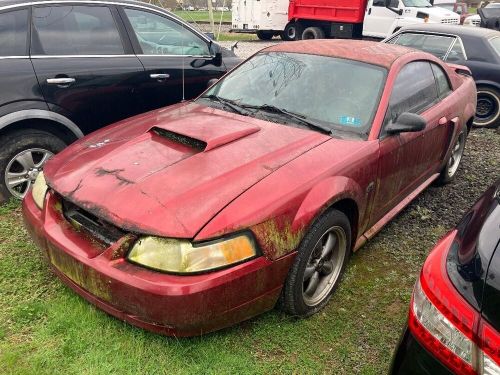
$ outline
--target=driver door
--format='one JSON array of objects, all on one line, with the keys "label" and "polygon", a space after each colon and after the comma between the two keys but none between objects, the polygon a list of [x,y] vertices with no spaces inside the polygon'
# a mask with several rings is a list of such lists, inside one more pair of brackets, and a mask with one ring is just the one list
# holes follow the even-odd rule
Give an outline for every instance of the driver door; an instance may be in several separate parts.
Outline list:
[{"label": "driver door", "polygon": [[[366,9],[363,27],[363,35],[368,36],[381,38],[385,38],[391,33],[394,22],[398,15],[386,7],[386,0],[370,0]],[[391,0],[391,7],[398,8],[399,4],[398,0]]]},{"label": "driver door", "polygon": [[407,112],[418,114],[422,114],[434,105],[438,99],[435,79],[429,62],[417,61],[405,65],[398,74],[394,84],[383,128],[380,135],[379,182],[375,198],[375,202],[370,226],[375,223],[425,181],[429,173],[429,155],[425,154],[426,135],[429,130],[429,124],[421,132],[409,132],[397,134],[386,134],[385,129],[391,122],[395,122],[400,114]]},{"label": "driver door", "polygon": [[178,20],[147,10],[130,7],[124,7],[120,11],[137,56],[145,68],[145,77],[139,95],[143,112],[177,103],[184,99],[192,99],[206,90],[209,79],[222,77],[226,70],[223,64],[219,66],[214,65],[208,41],[204,39]]}]

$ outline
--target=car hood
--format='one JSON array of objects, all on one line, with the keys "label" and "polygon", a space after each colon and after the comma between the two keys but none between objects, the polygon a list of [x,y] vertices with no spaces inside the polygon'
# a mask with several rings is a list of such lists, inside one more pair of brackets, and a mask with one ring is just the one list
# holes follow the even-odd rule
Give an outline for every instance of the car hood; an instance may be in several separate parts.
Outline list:
[{"label": "car hood", "polygon": [[204,225],[234,199],[278,168],[331,138],[316,132],[275,124],[191,103],[155,111],[120,123],[108,129],[103,129],[69,147],[46,164],[45,173],[48,185],[66,199],[90,212],[94,215],[124,229],[138,233],[181,238],[193,238]]},{"label": "car hood", "polygon": [[421,8],[421,11],[428,14],[433,20],[434,18],[447,19],[454,18],[458,20],[460,19],[460,16],[456,13],[451,11],[444,8],[439,7],[439,5],[436,6],[428,8]]}]

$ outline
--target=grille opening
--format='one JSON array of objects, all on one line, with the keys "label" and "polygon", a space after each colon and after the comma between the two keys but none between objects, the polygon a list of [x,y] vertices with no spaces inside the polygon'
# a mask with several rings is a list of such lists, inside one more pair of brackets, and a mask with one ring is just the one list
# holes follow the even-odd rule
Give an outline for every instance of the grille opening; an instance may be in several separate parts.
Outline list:
[{"label": "grille opening", "polygon": [[77,230],[83,230],[93,238],[102,243],[109,246],[117,241],[127,233],[124,231],[100,219],[94,215],[84,210],[70,202],[62,199],[63,214],[67,221]]}]

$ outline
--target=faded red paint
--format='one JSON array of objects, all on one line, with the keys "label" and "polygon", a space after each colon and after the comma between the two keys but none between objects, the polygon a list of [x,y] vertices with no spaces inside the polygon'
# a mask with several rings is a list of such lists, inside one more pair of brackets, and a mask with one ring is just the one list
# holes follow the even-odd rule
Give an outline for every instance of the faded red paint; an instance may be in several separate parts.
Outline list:
[{"label": "faded red paint", "polygon": [[[285,126],[190,103],[184,103],[131,118],[101,130],[75,143],[48,162],[45,168],[46,181],[53,190],[47,196],[44,211],[39,211],[29,193],[23,204],[26,225],[39,246],[47,250],[57,274],[74,290],[109,313],[139,326],[165,334],[194,335],[224,327],[270,309],[276,301],[302,238],[315,218],[331,206],[341,207],[352,220],[354,250],[358,248],[431,182],[443,167],[458,133],[475,113],[475,88],[472,80],[461,76],[433,56],[401,47],[367,42],[322,40],[281,44],[267,50],[327,55],[381,65],[389,70],[385,88],[367,140],[340,140],[312,131]],[[220,237],[240,230],[251,230],[264,256],[224,270],[195,276],[175,276],[152,271],[127,262],[125,256],[133,239],[143,234],[203,241]],[[450,75],[454,92],[440,103],[422,114],[429,124],[423,132],[404,134],[378,139],[395,76],[406,63],[423,59],[441,65]],[[60,196],[129,233],[110,247],[102,249],[68,223],[61,213]],[[196,140],[195,144],[178,141],[177,134]],[[443,116],[449,121],[440,125]]]}]

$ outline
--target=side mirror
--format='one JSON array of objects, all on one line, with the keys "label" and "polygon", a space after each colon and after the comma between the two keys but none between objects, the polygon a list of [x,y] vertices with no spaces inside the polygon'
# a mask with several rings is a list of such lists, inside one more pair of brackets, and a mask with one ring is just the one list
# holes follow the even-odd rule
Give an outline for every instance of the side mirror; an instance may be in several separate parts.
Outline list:
[{"label": "side mirror", "polygon": [[204,34],[211,40],[215,40],[215,34],[212,32],[205,32]]},{"label": "side mirror", "polygon": [[426,120],[421,116],[416,114],[405,112],[398,116],[396,120],[392,123],[388,124],[385,131],[389,134],[397,134],[407,132],[418,132],[424,130],[426,126]]},{"label": "side mirror", "polygon": [[215,84],[220,80],[216,78],[213,78],[211,79],[207,82],[207,88],[209,88]]},{"label": "side mirror", "polygon": [[217,52],[214,57],[213,60],[213,64],[218,67],[220,67],[221,66],[223,61],[222,60],[222,52]]}]

